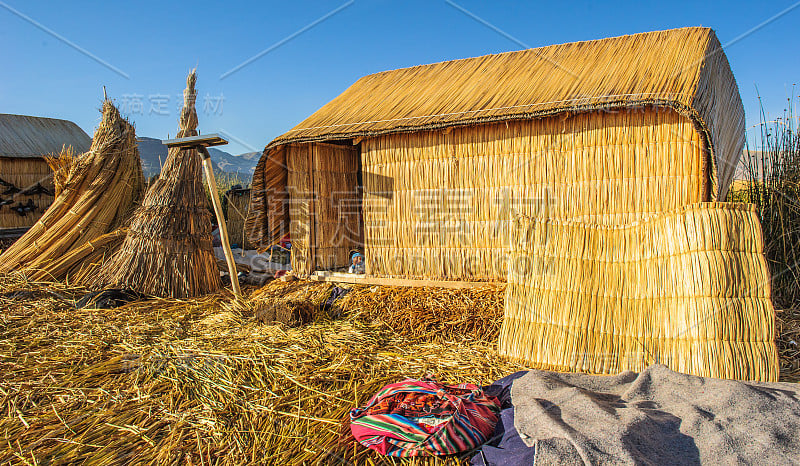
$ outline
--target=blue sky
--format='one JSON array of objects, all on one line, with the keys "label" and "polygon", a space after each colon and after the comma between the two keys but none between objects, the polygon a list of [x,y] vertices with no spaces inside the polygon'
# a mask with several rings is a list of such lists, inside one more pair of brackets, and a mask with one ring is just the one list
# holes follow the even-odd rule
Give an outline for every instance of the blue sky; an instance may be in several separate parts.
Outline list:
[{"label": "blue sky", "polygon": [[[136,126],[138,135],[163,138],[176,133],[179,101],[187,71],[198,64],[200,129],[204,132],[223,130],[235,141],[225,149],[235,154],[259,149],[336,96],[361,76],[384,70],[499,52],[546,45],[686,26],[713,27],[723,44],[740,39],[725,48],[745,105],[749,126],[758,122],[756,86],[771,117],[780,116],[800,75],[796,49],[800,12],[799,1],[758,2],[530,2],[453,0],[456,4],[506,33],[500,34],[444,1],[354,1],[236,2],[76,1],[0,0],[0,111],[74,120],[90,135],[98,123],[103,84]],[[254,56],[284,42],[222,80],[221,76]],[[42,29],[50,30],[105,63],[99,62]],[[335,13],[297,35],[304,28],[337,9]]]}]

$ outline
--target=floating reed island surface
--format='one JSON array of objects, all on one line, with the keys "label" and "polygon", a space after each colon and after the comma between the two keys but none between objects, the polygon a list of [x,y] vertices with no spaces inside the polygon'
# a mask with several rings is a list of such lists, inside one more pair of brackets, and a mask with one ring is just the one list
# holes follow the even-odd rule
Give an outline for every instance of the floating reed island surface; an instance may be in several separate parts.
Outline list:
[{"label": "floating reed island surface", "polygon": [[[84,295],[85,289],[53,283],[27,282],[20,274],[0,275],[0,363],[0,428],[5,440],[0,446],[0,463],[54,464],[127,462],[170,464],[394,464],[396,460],[385,458],[352,442],[343,423],[350,409],[360,405],[385,384],[405,378],[436,374],[444,382],[488,383],[526,367],[497,356],[497,344],[505,297],[502,286],[455,290],[356,286],[330,309],[321,309],[334,285],[316,282],[273,282],[258,290],[246,290],[246,297],[236,305],[227,290],[192,300],[156,299],[134,303],[112,310],[73,309],[73,300]],[[800,340],[800,314],[778,311],[778,345],[781,356],[782,381],[800,381],[800,359],[795,342]],[[265,324],[257,317],[275,306],[309,306],[313,313],[311,322],[295,327]],[[401,463],[464,464],[465,458],[418,458]]]},{"label": "floating reed island surface", "polygon": [[[85,289],[56,284],[27,282],[19,275],[0,276],[3,293],[0,299],[0,382],[0,428],[6,441],[0,443],[0,461],[36,464],[98,463],[223,464],[378,464],[395,462],[353,443],[342,420],[385,384],[435,373],[442,381],[486,384],[524,368],[498,357],[494,348],[502,317],[502,289],[493,288],[436,292],[421,289],[356,287],[330,310],[320,309],[333,287],[328,283],[275,281],[258,290],[247,290],[247,297],[235,306],[227,290],[193,300],[157,299],[134,303],[112,310],[73,309],[73,299],[83,296]],[[292,303],[312,303],[314,311],[312,322],[296,327],[262,324],[256,316],[263,308]],[[417,459],[411,463],[456,464],[464,459]]]}]

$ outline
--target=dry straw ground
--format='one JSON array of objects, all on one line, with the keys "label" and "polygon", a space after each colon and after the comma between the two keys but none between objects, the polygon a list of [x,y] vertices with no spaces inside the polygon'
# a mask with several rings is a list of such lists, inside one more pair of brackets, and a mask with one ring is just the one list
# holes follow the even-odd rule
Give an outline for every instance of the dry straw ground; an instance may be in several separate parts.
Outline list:
[{"label": "dry straw ground", "polygon": [[[492,288],[436,293],[405,289],[356,289],[345,297],[340,308],[318,312],[313,322],[296,328],[261,324],[254,316],[261,308],[285,302],[323,302],[332,286],[326,283],[274,283],[252,293],[241,305],[233,306],[229,294],[220,293],[194,300],[157,300],[135,303],[113,310],[74,310],[72,303],[84,290],[56,284],[29,283],[15,274],[0,277],[3,293],[0,298],[0,424],[0,463],[39,464],[104,464],[124,462],[174,464],[373,464],[394,463],[339,437],[348,410],[364,402],[383,385],[404,378],[436,374],[444,381],[486,384],[523,368],[498,358],[494,347],[502,314],[502,292]],[[426,459],[414,461],[444,464],[442,460]]]},{"label": "dry straw ground", "polygon": [[[393,460],[377,456],[340,435],[348,410],[362,403],[382,386],[403,378],[436,374],[444,381],[486,384],[523,368],[497,357],[496,345],[503,309],[503,289],[444,290],[374,287],[357,287],[330,311],[318,310],[311,323],[294,328],[260,323],[256,316],[261,310],[288,303],[309,302],[317,307],[329,295],[330,283],[274,282],[249,294],[242,304],[233,305],[227,291],[192,300],[159,299],[130,304],[114,310],[75,310],[71,302],[85,290],[57,284],[29,282],[14,274],[0,277],[0,393],[1,463],[36,464],[103,464],[123,462],[179,464],[395,464]],[[800,355],[794,342],[800,341],[800,314],[779,311],[778,336],[783,381],[800,381]],[[436,464],[464,462],[464,458],[427,459],[410,462]]]}]

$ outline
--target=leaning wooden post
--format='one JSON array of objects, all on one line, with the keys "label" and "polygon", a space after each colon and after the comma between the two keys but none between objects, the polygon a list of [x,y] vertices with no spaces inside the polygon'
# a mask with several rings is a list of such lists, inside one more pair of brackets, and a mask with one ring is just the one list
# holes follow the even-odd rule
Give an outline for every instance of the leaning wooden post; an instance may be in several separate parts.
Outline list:
[{"label": "leaning wooden post", "polygon": [[222,245],[230,276],[233,292],[236,298],[241,298],[241,291],[238,279],[238,274],[230,245],[226,222],[224,217],[213,170],[208,150],[203,146],[198,146],[198,150],[202,158],[202,166],[210,193],[212,202],[219,228]]}]

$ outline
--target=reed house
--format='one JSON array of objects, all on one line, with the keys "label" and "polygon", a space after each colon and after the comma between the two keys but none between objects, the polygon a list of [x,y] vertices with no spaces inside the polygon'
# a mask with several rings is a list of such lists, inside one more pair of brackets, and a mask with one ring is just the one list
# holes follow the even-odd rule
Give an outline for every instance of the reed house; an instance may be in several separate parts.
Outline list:
[{"label": "reed house", "polygon": [[367,276],[446,280],[505,280],[508,271],[509,237],[514,212],[528,216],[579,220],[601,225],[625,224],[651,214],[703,201],[724,200],[744,143],[744,113],[738,89],[720,42],[711,29],[693,27],[551,46],[405,68],[365,76],[302,122],[267,145],[255,173],[248,233],[252,242],[265,248],[289,232],[293,243],[293,268],[299,276],[348,266],[351,250],[364,251]]},{"label": "reed house", "polygon": [[91,138],[73,122],[57,119],[8,114],[0,114],[0,230],[32,227],[54,200],[54,189],[51,170],[44,158],[47,155],[56,155],[66,146],[71,146],[75,153],[82,153],[90,149]]}]

